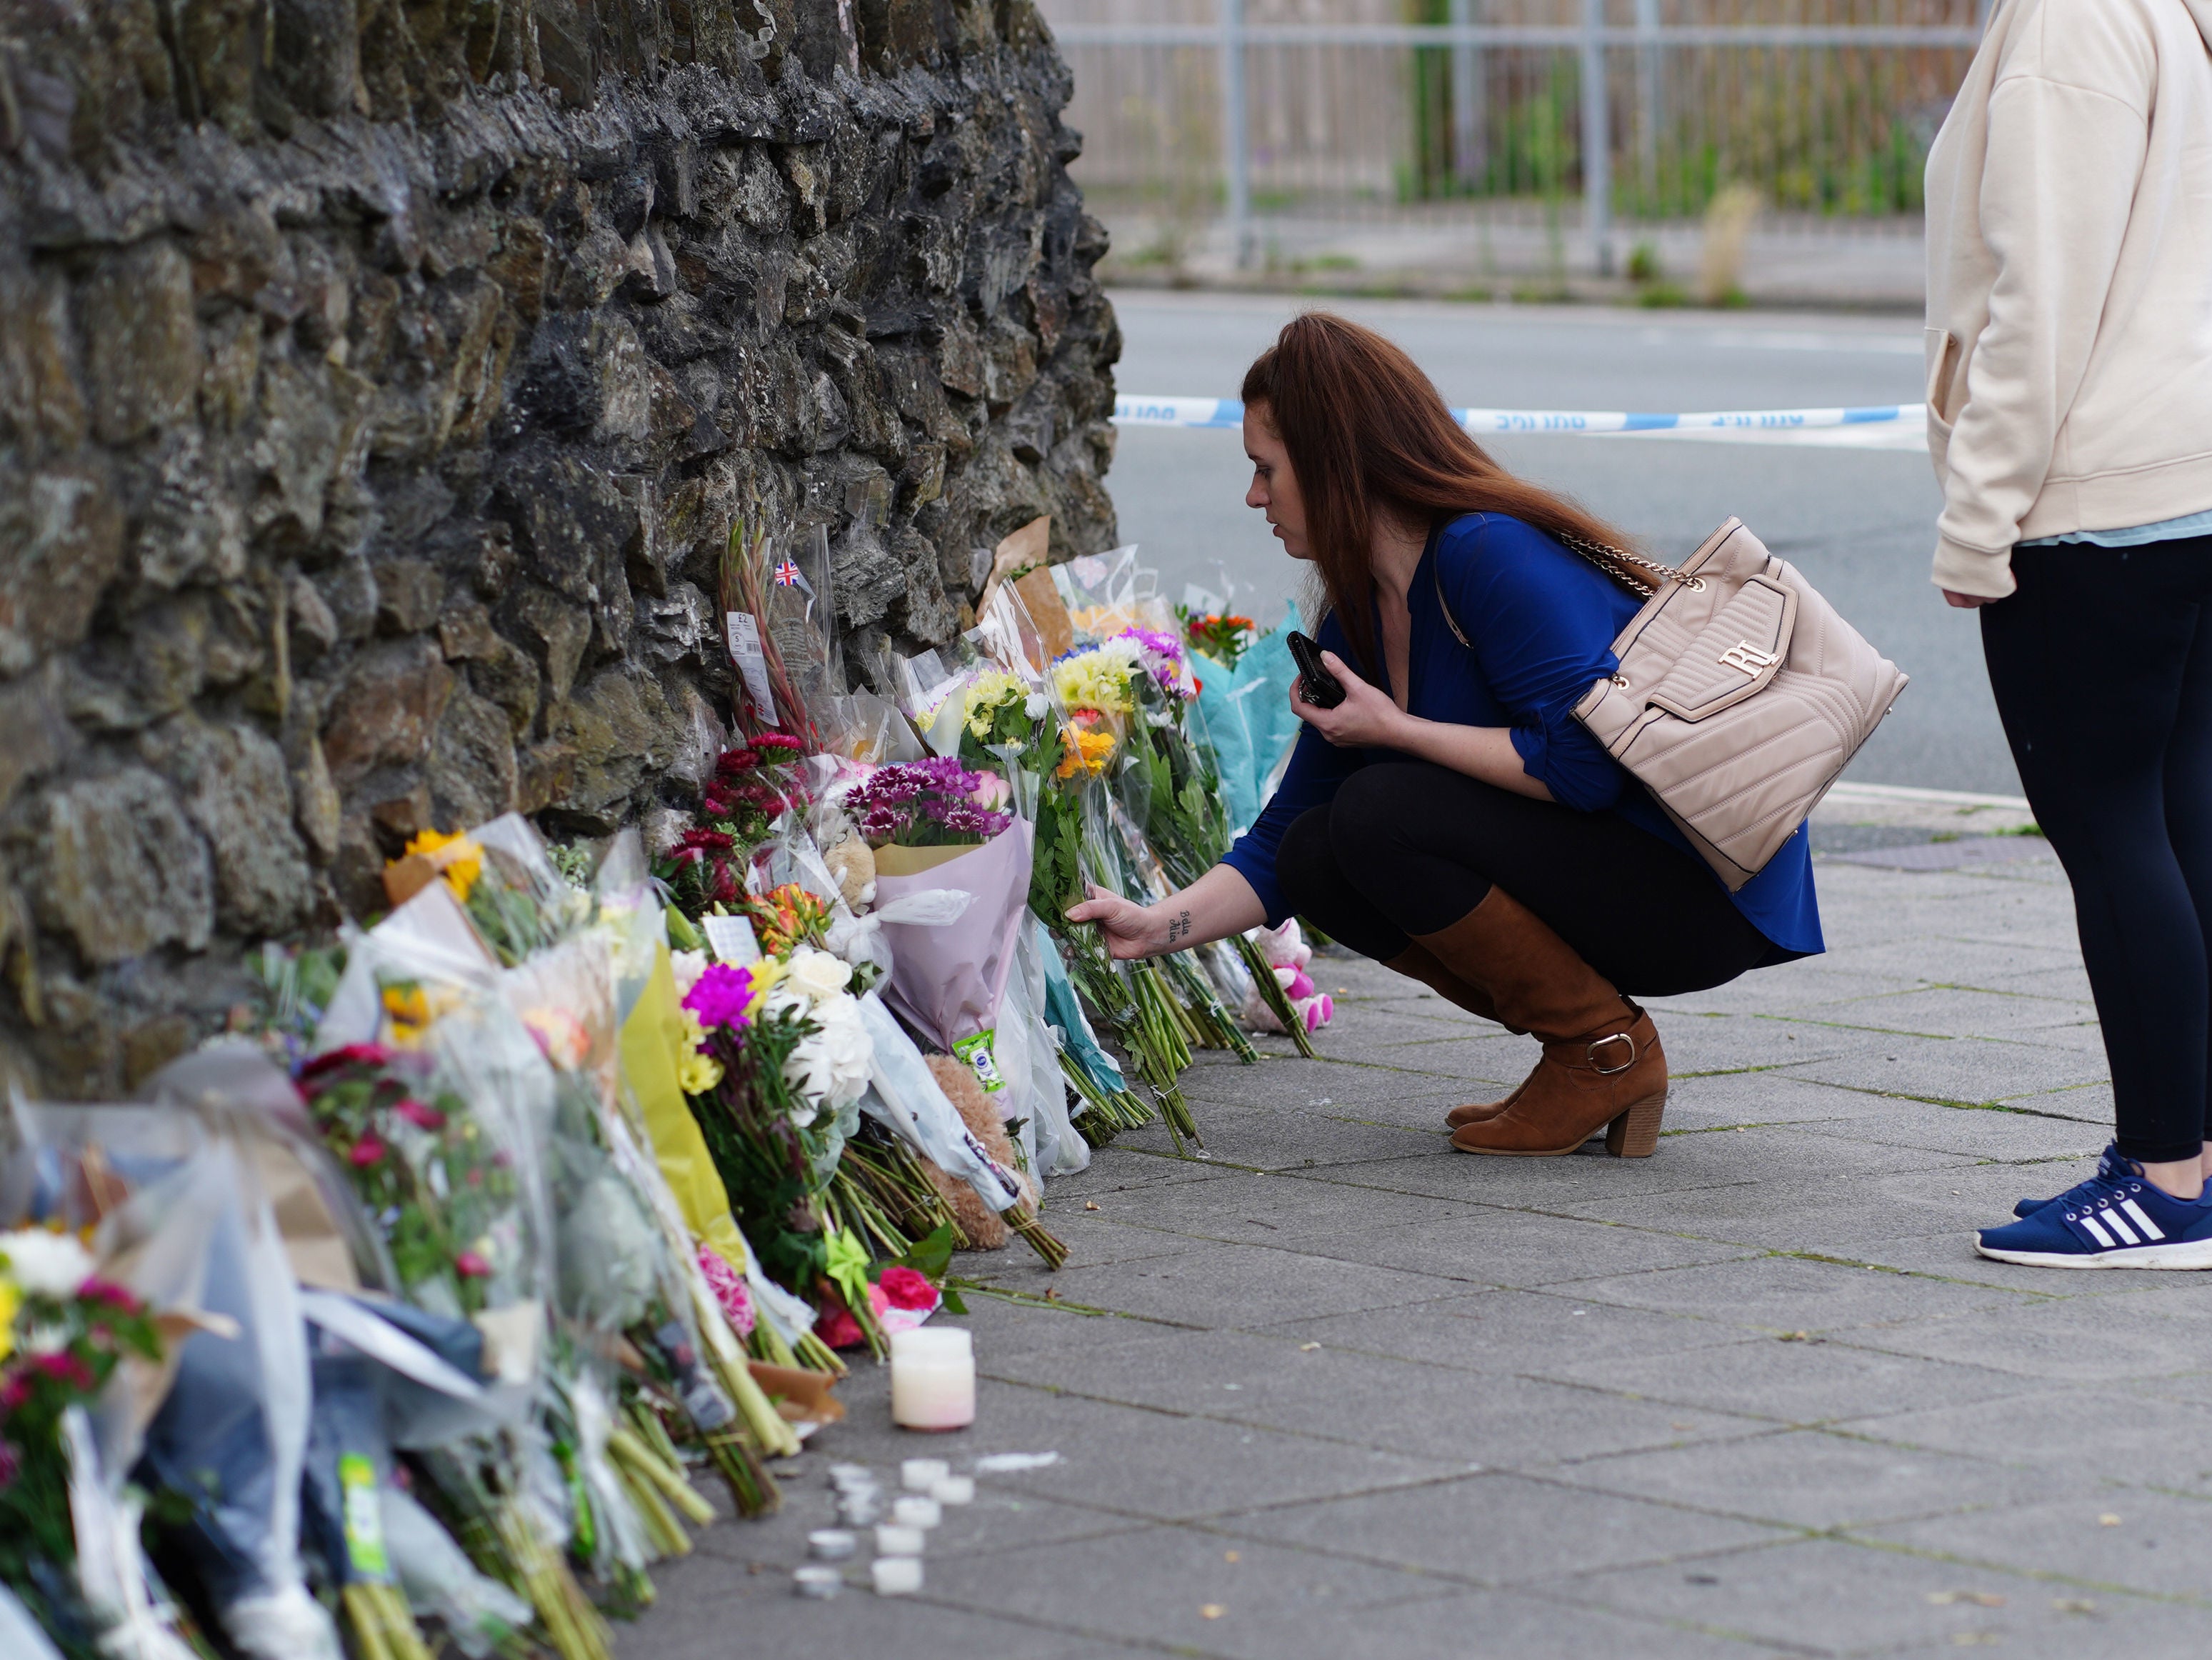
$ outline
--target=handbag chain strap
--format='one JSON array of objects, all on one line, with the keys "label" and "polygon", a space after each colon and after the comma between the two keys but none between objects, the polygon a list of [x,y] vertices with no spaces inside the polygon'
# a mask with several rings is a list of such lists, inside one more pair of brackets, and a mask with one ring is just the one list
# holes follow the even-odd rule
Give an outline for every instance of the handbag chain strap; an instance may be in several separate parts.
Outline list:
[{"label": "handbag chain strap", "polygon": [[1626,568],[1631,567],[1662,581],[1677,582],[1694,591],[1703,591],[1704,579],[1686,574],[1683,570],[1645,557],[1632,552],[1563,530],[1553,532],[1553,538],[1617,581],[1650,592],[1657,583],[1645,581]]}]

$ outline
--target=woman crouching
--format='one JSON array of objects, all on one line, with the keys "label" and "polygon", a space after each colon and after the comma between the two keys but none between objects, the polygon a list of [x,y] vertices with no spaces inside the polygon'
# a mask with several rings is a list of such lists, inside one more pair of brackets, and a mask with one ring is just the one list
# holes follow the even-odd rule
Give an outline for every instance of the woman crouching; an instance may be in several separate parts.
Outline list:
[{"label": "woman crouching", "polygon": [[1409,356],[1376,332],[1318,312],[1292,321],[1245,376],[1243,439],[1255,471],[1246,504],[1263,511],[1288,556],[1317,566],[1328,610],[1316,634],[1344,700],[1317,708],[1294,685],[1291,705],[1304,724],[1279,788],[1223,862],[1182,892],[1147,908],[1097,891],[1068,915],[1100,924],[1117,958],[1162,954],[1300,915],[1345,945],[1543,1044],[1534,1071],[1504,1100],[1458,1106],[1447,1116],[1453,1146],[1466,1152],[1548,1157],[1573,1152],[1601,1128],[1611,1153],[1641,1158],[1654,1151],[1667,1093],[1667,1061],[1651,1018],[1630,998],[1693,993],[1823,949],[1804,827],[1753,879],[1731,895],[1650,796],[1569,714],[1593,683],[1618,671],[1612,643],[1646,599],[1571,549],[1622,544],[1619,533],[1549,492],[1507,473],[1463,431]]}]

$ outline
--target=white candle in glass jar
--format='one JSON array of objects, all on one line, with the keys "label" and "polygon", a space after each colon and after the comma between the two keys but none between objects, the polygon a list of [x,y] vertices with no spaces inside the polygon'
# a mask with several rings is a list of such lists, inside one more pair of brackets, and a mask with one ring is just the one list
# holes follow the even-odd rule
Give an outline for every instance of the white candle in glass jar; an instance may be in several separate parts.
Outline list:
[{"label": "white candle in glass jar", "polygon": [[922,1328],[890,1334],[892,1414],[895,1424],[904,1428],[926,1431],[948,1431],[969,1426],[975,1420],[975,1370],[970,1332],[958,1328]]}]

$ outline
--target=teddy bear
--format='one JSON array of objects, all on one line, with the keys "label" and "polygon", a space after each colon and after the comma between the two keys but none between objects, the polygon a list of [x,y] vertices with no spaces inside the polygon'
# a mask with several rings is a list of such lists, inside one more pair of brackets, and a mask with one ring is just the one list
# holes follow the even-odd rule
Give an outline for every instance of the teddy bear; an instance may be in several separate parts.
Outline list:
[{"label": "teddy bear", "polygon": [[838,885],[839,891],[848,907],[856,914],[864,913],[873,902],[877,872],[872,848],[859,835],[848,830],[827,847],[823,854],[824,865]]},{"label": "teddy bear", "polygon": [[[931,1073],[975,1137],[994,1160],[1015,1173],[1025,1201],[1034,1208],[1037,1197],[1035,1179],[1020,1169],[1011,1139],[990,1098],[971,1066],[952,1055],[933,1054],[925,1057]],[[951,1210],[970,1250],[998,1250],[1006,1246],[1011,1231],[1002,1217],[986,1206],[967,1181],[953,1177],[926,1157],[921,1161],[928,1177]]]},{"label": "teddy bear", "polygon": [[[1302,939],[1297,918],[1290,918],[1279,929],[1257,928],[1249,935],[1270,966],[1295,1012],[1302,1018],[1309,1032],[1322,1030],[1333,1019],[1334,1006],[1331,995],[1319,990],[1307,971],[1313,949]],[[1280,1031],[1285,1029],[1256,987],[1249,990],[1240,1015],[1247,1026],[1256,1031]]]}]

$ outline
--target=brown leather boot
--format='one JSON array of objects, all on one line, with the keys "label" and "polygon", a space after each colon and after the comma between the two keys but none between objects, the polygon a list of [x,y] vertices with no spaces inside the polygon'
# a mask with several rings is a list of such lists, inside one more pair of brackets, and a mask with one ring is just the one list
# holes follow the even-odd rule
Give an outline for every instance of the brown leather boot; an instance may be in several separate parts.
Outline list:
[{"label": "brown leather boot", "polygon": [[1649,1016],[1600,976],[1545,923],[1502,889],[1494,886],[1476,908],[1449,928],[1416,939],[1447,970],[1487,995],[1502,1022],[1536,1035],[1546,1047],[1537,1067],[1504,1102],[1456,1108],[1452,1115],[1455,1148],[1472,1152],[1549,1156],[1572,1152],[1599,1127],[1607,1127],[1607,1146],[1616,1156],[1647,1157],[1655,1146],[1667,1093],[1664,1053]]}]

